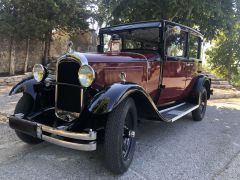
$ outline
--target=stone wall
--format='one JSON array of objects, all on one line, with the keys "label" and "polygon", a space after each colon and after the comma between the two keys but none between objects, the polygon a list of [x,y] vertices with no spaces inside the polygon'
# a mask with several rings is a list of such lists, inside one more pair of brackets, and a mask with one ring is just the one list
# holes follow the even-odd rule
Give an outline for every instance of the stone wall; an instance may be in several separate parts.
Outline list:
[{"label": "stone wall", "polygon": [[[74,43],[74,49],[78,51],[84,52],[89,51],[96,51],[96,42],[97,36],[95,32],[96,31],[80,31],[80,32],[70,37],[70,36],[65,34],[65,35],[55,33],[53,36],[53,40],[51,43],[50,56],[53,57],[58,57],[65,53],[67,48],[67,44],[69,40],[73,41]],[[31,39],[30,41],[28,70],[31,71],[32,68],[34,64],[43,62],[42,61],[43,54],[44,48],[44,44],[42,41],[36,40]],[[0,36],[1,39],[0,44],[0,76],[7,75],[9,72],[9,59],[10,43],[10,39],[5,37]],[[21,74],[24,70],[24,65],[26,53],[26,41],[19,41],[19,40],[15,42],[14,54],[15,62],[15,72]]]},{"label": "stone wall", "polygon": [[11,86],[15,85],[24,79],[25,79],[32,76],[32,73],[30,72],[28,73],[27,73],[23,75],[10,76],[6,77],[0,77],[0,86]]},{"label": "stone wall", "polygon": [[[9,38],[3,37],[1,37],[0,48],[0,74],[5,74],[9,72],[9,56],[10,46],[10,42]],[[19,72],[23,72],[24,68],[24,64],[26,51],[26,42],[24,41],[15,41],[15,47],[14,49],[15,53],[14,59],[15,57],[15,68],[17,73]],[[30,70],[35,63],[40,63],[42,58],[43,44],[41,41],[35,40],[30,40],[29,59],[29,68]]]}]

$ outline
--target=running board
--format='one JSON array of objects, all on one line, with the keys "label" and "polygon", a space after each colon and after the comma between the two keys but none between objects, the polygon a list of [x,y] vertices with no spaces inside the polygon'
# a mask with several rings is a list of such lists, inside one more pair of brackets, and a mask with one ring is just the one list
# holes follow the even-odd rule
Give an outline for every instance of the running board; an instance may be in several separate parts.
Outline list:
[{"label": "running board", "polygon": [[199,107],[199,105],[187,103],[181,103],[181,104],[165,109],[159,111],[159,112],[167,122],[173,122],[179,119],[184,116],[193,111]]}]

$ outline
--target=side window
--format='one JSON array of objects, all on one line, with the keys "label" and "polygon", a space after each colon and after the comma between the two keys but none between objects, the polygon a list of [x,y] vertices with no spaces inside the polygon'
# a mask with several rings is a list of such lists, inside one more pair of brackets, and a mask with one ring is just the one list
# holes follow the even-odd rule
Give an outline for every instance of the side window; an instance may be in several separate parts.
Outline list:
[{"label": "side window", "polygon": [[168,33],[167,32],[166,43],[166,54],[167,56],[176,57],[184,57],[186,56],[187,32],[181,30],[177,33],[172,32]]},{"label": "side window", "polygon": [[200,38],[194,35],[190,34],[189,45],[189,58],[192,59],[197,59],[201,58],[198,56],[201,54],[199,54]]},{"label": "side window", "polygon": [[136,40],[126,39],[124,42],[125,47],[123,48],[126,49],[141,49],[141,42],[135,41]]},{"label": "side window", "polygon": [[108,52],[110,49],[109,48],[109,44],[111,39],[111,35],[104,34],[104,52]]}]

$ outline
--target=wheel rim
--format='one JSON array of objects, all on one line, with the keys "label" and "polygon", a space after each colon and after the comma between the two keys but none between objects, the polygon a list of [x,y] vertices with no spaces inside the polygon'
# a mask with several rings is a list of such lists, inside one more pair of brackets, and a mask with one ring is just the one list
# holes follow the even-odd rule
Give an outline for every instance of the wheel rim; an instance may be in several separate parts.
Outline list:
[{"label": "wheel rim", "polygon": [[135,137],[134,125],[133,125],[131,113],[129,112],[128,111],[125,121],[123,136],[122,151],[122,155],[124,160],[128,160],[129,155],[131,151],[131,146],[132,148],[133,141]]},{"label": "wheel rim", "polygon": [[201,96],[201,100],[199,109],[200,109],[201,114],[203,117],[206,111],[207,101],[207,97],[205,93],[204,92]]}]

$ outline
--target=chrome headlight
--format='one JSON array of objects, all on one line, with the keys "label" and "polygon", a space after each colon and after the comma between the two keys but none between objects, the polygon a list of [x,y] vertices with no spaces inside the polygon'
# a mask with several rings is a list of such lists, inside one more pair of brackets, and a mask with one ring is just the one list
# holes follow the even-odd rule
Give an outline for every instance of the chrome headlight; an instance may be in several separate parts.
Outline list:
[{"label": "chrome headlight", "polygon": [[80,67],[78,74],[79,81],[80,83],[83,87],[87,87],[91,86],[91,85],[93,82],[95,78],[95,72],[91,66],[87,65],[84,65]]},{"label": "chrome headlight", "polygon": [[44,67],[40,64],[35,64],[33,68],[33,74],[34,78],[37,82],[41,82],[44,78],[46,74]]}]

